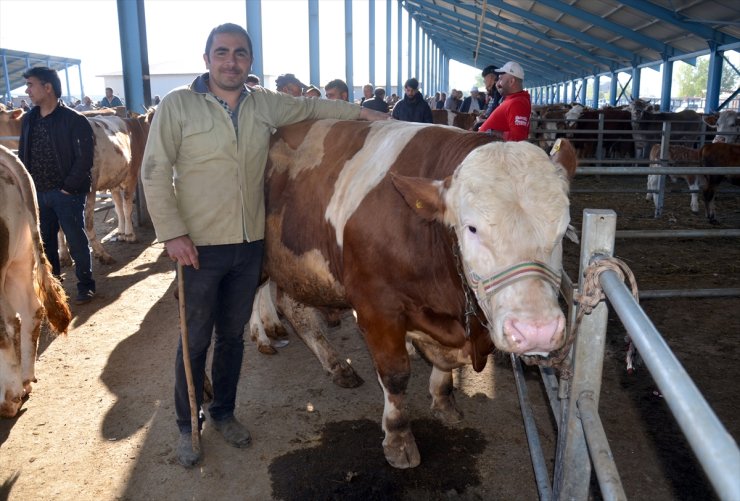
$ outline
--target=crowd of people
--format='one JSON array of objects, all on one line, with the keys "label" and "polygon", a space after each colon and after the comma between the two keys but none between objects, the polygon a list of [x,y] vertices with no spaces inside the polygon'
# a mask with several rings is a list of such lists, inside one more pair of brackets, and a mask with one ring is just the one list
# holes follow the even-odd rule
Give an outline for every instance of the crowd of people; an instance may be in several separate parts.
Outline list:
[{"label": "crowd of people", "polygon": [[[433,123],[432,108],[478,114],[479,131],[509,141],[526,139],[529,129],[530,97],[523,89],[524,70],[516,61],[483,69],[486,94],[473,87],[467,97],[457,89],[425,99],[417,77],[405,80],[403,97],[386,94],[386,88],[365,84],[360,104],[349,103],[349,86],[341,79],[330,80],[322,89],[302,82],[292,73],[281,74],[275,81],[277,93],[263,88],[259,77],[249,73],[253,62],[252,42],[242,26],[228,23],[215,27],[208,36],[203,57],[207,70],[187,86],[177,88],[162,98],[153,98],[160,109],[152,122],[142,164],[142,182],[155,232],[184,277],[186,302],[201,307],[187,310],[186,320],[198,409],[202,406],[205,359],[213,336],[213,399],[208,409],[213,427],[234,447],[247,447],[252,437],[234,415],[236,392],[242,363],[244,326],[249,318],[259,280],[264,244],[264,195],[262,184],[272,128],[312,118],[387,120]],[[42,239],[55,276],[60,276],[56,233],[61,228],[66,235],[75,265],[78,292],[74,302],[85,305],[96,297],[91,255],[84,228],[84,208],[91,183],[94,142],[91,126],[78,111],[124,105],[109,87],[98,104],[87,96],[70,106],[61,100],[61,82],[55,69],[36,67],[25,72],[27,94],[34,107],[23,100],[20,106],[29,108],[23,119],[19,155],[31,174],[37,190]],[[199,463],[202,453],[191,446],[192,421],[183,358],[182,343],[177,352],[175,378],[175,414],[180,436],[175,452],[179,462],[189,467]],[[197,135],[182,126],[197,127],[199,123],[210,124]],[[199,429],[203,424],[203,414],[195,420]],[[237,136],[238,141],[224,141],[220,138]],[[222,214],[232,212],[238,216],[225,219]]]}]

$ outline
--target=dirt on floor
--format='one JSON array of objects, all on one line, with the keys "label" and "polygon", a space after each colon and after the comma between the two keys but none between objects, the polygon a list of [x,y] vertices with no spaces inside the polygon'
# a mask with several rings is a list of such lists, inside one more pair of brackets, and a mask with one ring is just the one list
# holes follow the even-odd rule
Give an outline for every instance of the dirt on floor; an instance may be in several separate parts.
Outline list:
[{"label": "dirt on floor", "polygon": [[[430,368],[421,360],[413,360],[408,403],[422,462],[415,470],[394,470],[384,461],[380,420],[384,403],[368,354],[349,312],[329,338],[367,382],[356,389],[337,388],[295,334],[276,356],[261,355],[248,339],[236,414],[251,430],[254,444],[248,449],[229,448],[207,424],[202,436],[205,458],[201,466],[187,471],[173,458],[177,435],[172,394],[174,358],[179,334],[177,304],[173,296],[173,266],[150,228],[141,227],[137,244],[105,242],[117,263],[95,266],[98,296],[90,305],[72,306],[75,317],[68,336],[55,338],[43,334],[37,365],[38,382],[18,417],[0,423],[0,499],[99,500],[441,500],[538,499],[509,357],[492,354],[484,372],[476,373],[469,367],[455,371],[456,400],[466,418],[457,426],[444,425],[431,417],[427,387]],[[614,313],[610,311],[600,413],[628,499],[690,500],[715,498],[713,490],[645,366],[629,376],[623,363],[625,330]],[[738,347],[740,343],[740,298],[642,300],[645,310],[735,440],[740,436]],[[736,238],[617,240],[615,252],[635,273],[641,290],[740,287],[740,247]],[[573,192],[572,220],[579,230],[583,208],[612,208],[617,212],[618,229],[710,228],[703,215],[690,214],[688,194],[668,196],[664,217],[654,221],[651,203],[638,193],[610,194]],[[551,478],[558,434],[536,368],[525,367],[525,376]],[[574,189],[643,188],[644,178],[577,178]],[[740,228],[740,196],[720,195],[718,200],[719,228]],[[574,243],[565,245],[565,270],[576,279],[579,248]],[[103,238],[114,229],[112,210],[97,212],[98,233]],[[75,288],[73,271],[66,268],[64,286],[70,294]],[[595,483],[592,498],[601,498]]]}]

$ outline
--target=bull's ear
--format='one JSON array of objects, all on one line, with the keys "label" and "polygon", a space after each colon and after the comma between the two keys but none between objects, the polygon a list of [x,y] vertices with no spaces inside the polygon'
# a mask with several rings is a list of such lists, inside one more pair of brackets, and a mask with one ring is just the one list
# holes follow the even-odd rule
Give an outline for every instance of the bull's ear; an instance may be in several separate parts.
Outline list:
[{"label": "bull's ear", "polygon": [[395,187],[403,197],[408,206],[418,215],[424,219],[430,221],[441,221],[444,215],[445,205],[442,195],[442,190],[444,185],[444,181],[438,181],[425,178],[404,176],[391,172],[391,178]]},{"label": "bull's ear", "polygon": [[568,181],[570,181],[574,178],[577,165],[577,157],[575,149],[567,139],[559,138],[553,146],[550,152],[550,158],[553,163],[560,164],[566,172]]},{"label": "bull's ear", "polygon": [[24,112],[24,110],[20,108],[17,108],[11,111],[11,113],[10,118],[14,120],[19,119]]}]

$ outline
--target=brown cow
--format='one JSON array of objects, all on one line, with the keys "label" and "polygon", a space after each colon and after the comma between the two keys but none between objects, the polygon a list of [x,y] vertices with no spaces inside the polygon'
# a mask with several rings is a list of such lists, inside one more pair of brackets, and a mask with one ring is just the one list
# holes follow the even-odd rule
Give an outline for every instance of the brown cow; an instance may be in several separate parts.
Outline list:
[{"label": "brown cow", "polygon": [[687,109],[680,112],[660,112],[654,111],[648,100],[633,99],[629,106],[632,122],[633,136],[635,143],[635,151],[640,153],[638,158],[644,158],[648,157],[653,144],[661,143],[661,133],[665,123],[670,123],[670,135],[669,140],[671,144],[677,144],[688,147],[694,147],[699,140],[702,127],[702,119],[696,111]]},{"label": "brown cow", "polygon": [[454,126],[466,130],[471,130],[476,120],[477,116],[475,113],[466,113],[444,109],[432,109],[433,122],[434,124]]},{"label": "brown cow", "polygon": [[564,344],[564,317],[556,299],[561,268],[561,241],[569,222],[567,174],[559,162],[567,156],[569,168],[575,169],[575,153],[565,140],[551,159],[543,150],[526,142],[512,143],[495,142],[485,135],[425,124],[323,120],[304,122],[279,129],[273,137],[266,176],[266,249],[264,269],[280,290],[278,305],[301,338],[322,338],[323,321],[313,307],[354,308],[386,398],[383,419],[385,457],[394,468],[417,467],[420,458],[404,403],[410,368],[406,344],[408,338],[433,366],[430,384],[433,413],[451,422],[461,419],[452,394],[452,370],[468,362],[481,371],[494,347],[506,352],[548,354]]},{"label": "brown cow", "polygon": [[42,250],[38,219],[38,207],[33,181],[18,157],[5,147],[0,146],[0,417],[13,417],[17,414],[23,399],[31,390],[31,386],[35,380],[35,364],[41,321],[46,316],[52,328],[59,333],[66,332],[71,316],[63,289],[51,271],[51,267]]},{"label": "brown cow", "polygon": [[581,158],[595,158],[597,151],[600,122],[603,116],[603,130],[601,134],[602,148],[602,158],[628,158],[634,156],[633,132],[630,112],[622,109],[611,107],[606,107],[598,109],[585,108],[581,105],[574,105],[566,114],[565,118],[573,144]]},{"label": "brown cow", "polygon": [[[663,159],[667,165],[683,167],[696,167],[701,164],[699,150],[682,146],[669,146],[668,158]],[[684,179],[692,192],[690,206],[692,213],[699,214],[698,191],[706,185],[707,181],[706,176],[694,174],[682,176],[670,175],[671,180],[675,182],[679,179]],[[651,148],[650,155],[650,166],[661,166],[661,144],[656,144]],[[647,189],[653,191],[659,188],[660,175],[649,175],[647,182]],[[645,199],[653,201],[656,209],[656,217],[660,217],[660,212],[658,204],[658,194],[648,192]]]},{"label": "brown cow", "polygon": [[715,142],[735,143],[740,133],[740,118],[736,110],[724,110],[720,112],[702,117],[706,125],[711,128],[715,128],[717,132],[713,140]]},{"label": "brown cow", "polygon": [[[716,142],[703,146],[700,152],[701,164],[707,167],[736,167],[740,166],[740,144],[729,144],[720,142]],[[718,224],[715,207],[715,189],[722,181],[726,179],[733,185],[740,185],[740,175],[731,175],[727,176],[719,175],[707,175],[707,183],[702,192],[707,217],[712,224]]]},{"label": "brown cow", "polygon": [[18,150],[19,138],[21,131],[21,120],[24,113],[23,109],[17,109],[7,110],[5,106],[0,103],[0,145],[12,150]]}]

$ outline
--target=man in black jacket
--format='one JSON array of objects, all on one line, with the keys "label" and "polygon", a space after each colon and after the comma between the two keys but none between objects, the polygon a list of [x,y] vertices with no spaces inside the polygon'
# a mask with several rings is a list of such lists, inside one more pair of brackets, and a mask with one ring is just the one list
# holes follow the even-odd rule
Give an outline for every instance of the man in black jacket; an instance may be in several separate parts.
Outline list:
[{"label": "man in black jacket", "polygon": [[46,67],[34,67],[22,74],[26,81],[26,92],[35,106],[30,112],[24,115],[19,144],[19,157],[29,172],[35,184],[38,199],[40,228],[45,251],[55,275],[60,276],[57,235],[60,226],[66,236],[71,256],[75,263],[78,293],[75,301],[78,305],[90,302],[95,294],[95,283],[93,279],[91,254],[84,226],[84,211],[87,195],[91,188],[91,171],[93,162],[94,140],[92,128],[85,117],[64,105],[61,99],[61,84],[57,71]]},{"label": "man in black jacket", "polygon": [[433,123],[433,119],[431,109],[421,93],[418,91],[419,81],[415,78],[411,78],[404,83],[405,97],[394,106],[392,114],[392,118],[404,121],[428,123]]}]

